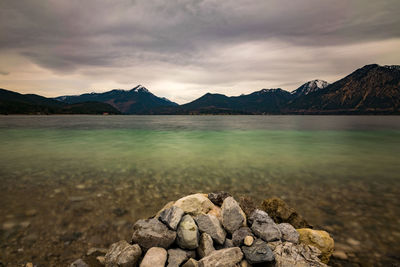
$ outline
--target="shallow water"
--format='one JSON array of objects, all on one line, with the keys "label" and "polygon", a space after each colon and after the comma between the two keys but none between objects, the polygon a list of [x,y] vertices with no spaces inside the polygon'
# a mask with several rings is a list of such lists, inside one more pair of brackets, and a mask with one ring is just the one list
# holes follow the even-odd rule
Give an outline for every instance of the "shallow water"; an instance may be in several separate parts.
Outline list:
[{"label": "shallow water", "polygon": [[317,228],[326,229],[334,236],[337,247],[349,254],[349,260],[341,264],[369,266],[399,262],[400,246],[400,124],[400,116],[140,116],[1,116],[0,121],[0,189],[2,193],[0,208],[2,230],[0,260],[4,263],[23,263],[27,261],[65,265],[81,255],[91,246],[106,246],[122,238],[129,240],[132,223],[139,218],[151,216],[168,201],[193,192],[228,191],[236,196],[249,195],[260,201],[265,198],[276,196],[283,198]]}]

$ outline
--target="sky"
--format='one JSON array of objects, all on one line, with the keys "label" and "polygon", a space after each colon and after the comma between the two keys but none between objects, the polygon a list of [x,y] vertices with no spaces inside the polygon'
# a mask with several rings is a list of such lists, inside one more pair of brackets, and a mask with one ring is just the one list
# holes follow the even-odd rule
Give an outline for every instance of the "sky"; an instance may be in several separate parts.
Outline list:
[{"label": "sky", "polygon": [[280,88],[291,91],[307,81],[318,78],[332,83],[366,64],[400,65],[400,0],[136,0],[0,0],[0,87],[22,93],[34,93],[49,97],[93,92],[102,92],[114,89],[130,89],[140,84],[158,96],[165,97],[180,104],[192,101],[208,92],[235,95],[245,94],[265,88]]}]

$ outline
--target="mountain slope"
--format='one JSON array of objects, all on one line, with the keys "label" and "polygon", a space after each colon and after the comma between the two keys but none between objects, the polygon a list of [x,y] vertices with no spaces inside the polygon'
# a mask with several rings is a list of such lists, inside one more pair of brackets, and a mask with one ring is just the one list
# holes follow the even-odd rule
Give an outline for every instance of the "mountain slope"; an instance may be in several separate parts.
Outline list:
[{"label": "mountain slope", "polygon": [[103,93],[93,93],[85,94],[74,96],[63,96],[55,98],[57,100],[72,104],[76,103],[80,103],[90,101],[100,102],[107,103],[113,106],[121,112],[127,114],[150,114],[157,113],[157,110],[162,107],[173,107],[179,105],[166,99],[158,97],[151,93],[144,87],[139,85],[131,90],[121,90],[117,89]]},{"label": "mountain slope", "polygon": [[56,100],[32,94],[25,94],[25,95],[4,89],[0,89],[0,114],[101,114],[106,113],[115,114],[119,114],[120,112],[108,104],[102,103],[83,103],[78,106],[64,103]]},{"label": "mountain slope", "polygon": [[317,79],[305,83],[295,90],[292,93],[293,96],[298,97],[305,95],[307,95],[312,92],[319,91],[317,90],[323,89],[329,85],[329,83],[323,80],[319,80]]},{"label": "mountain slope", "polygon": [[192,114],[219,114],[223,113],[232,114],[261,114],[266,113],[271,114],[275,114],[279,113],[281,108],[294,97],[288,92],[281,89],[262,89],[262,90],[245,95],[229,97],[225,95],[208,93],[197,99],[187,104],[185,104],[179,107],[181,113]]},{"label": "mountain slope", "polygon": [[375,64],[371,65],[367,65],[359,69],[342,79],[324,88],[299,97],[292,101],[285,110],[289,112],[310,113],[333,113],[337,114],[346,113],[364,114],[375,113],[398,113],[400,110],[400,66],[381,66]]}]

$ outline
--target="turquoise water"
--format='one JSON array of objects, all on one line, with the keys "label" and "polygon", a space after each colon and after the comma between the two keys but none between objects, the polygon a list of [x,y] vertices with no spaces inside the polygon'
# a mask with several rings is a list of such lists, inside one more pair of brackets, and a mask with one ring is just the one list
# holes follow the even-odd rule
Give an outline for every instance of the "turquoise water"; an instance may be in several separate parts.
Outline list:
[{"label": "turquoise water", "polygon": [[[80,196],[89,199],[86,205],[93,205],[102,200],[102,216],[106,216],[115,205],[130,207],[126,220],[135,220],[144,216],[149,216],[167,201],[192,192],[222,190],[229,191],[238,196],[244,194],[252,196],[258,201],[271,196],[281,196],[315,225],[332,233],[338,243],[350,256],[350,261],[368,264],[376,260],[397,261],[394,255],[399,252],[400,234],[398,227],[400,220],[399,201],[400,169],[400,117],[395,116],[149,116],[2,116],[0,120],[0,171],[3,195],[0,212],[4,219],[11,214],[9,221],[19,221],[15,211],[36,207],[39,214],[31,223],[32,229],[42,210],[51,209],[51,202],[61,202],[60,206],[67,205],[59,199]],[[374,235],[377,228],[391,236],[384,240]],[[348,237],[359,241],[362,245],[352,247]],[[94,215],[88,218],[86,224],[97,220]],[[69,215],[55,214],[62,220]],[[54,232],[58,231],[61,226],[54,226]]]}]

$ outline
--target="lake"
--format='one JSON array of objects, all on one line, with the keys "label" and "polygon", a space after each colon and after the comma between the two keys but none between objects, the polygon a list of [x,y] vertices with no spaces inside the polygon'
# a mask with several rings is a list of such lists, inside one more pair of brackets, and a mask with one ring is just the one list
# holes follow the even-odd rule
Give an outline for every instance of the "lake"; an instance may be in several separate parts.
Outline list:
[{"label": "lake", "polygon": [[228,191],[235,196],[248,195],[258,201],[275,196],[282,198],[308,220],[315,228],[328,230],[335,239],[335,246],[349,255],[348,262],[364,266],[385,265],[400,262],[400,116],[77,116],[0,116],[0,202],[1,238],[0,261],[4,263],[21,264],[28,261],[46,265],[67,265],[84,254],[89,247],[105,247],[120,239],[130,240],[132,224],[138,219],[151,216],[167,202],[194,192]]}]

